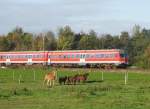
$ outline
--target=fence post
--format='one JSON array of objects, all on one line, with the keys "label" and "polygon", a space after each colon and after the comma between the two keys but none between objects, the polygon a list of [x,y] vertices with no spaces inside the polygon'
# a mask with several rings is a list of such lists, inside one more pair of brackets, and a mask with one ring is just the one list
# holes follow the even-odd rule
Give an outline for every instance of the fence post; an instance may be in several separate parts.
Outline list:
[{"label": "fence post", "polygon": [[104,79],[103,75],[103,71],[102,70],[101,77],[102,82]]},{"label": "fence post", "polygon": [[34,82],[36,78],[35,77],[35,71],[33,71],[34,73]]},{"label": "fence post", "polygon": [[126,70],[125,75],[125,86],[127,84],[128,78],[128,72]]},{"label": "fence post", "polygon": [[13,82],[14,80],[14,70],[13,72]]},{"label": "fence post", "polygon": [[19,84],[21,84],[21,80],[22,76],[20,73],[19,78]]}]

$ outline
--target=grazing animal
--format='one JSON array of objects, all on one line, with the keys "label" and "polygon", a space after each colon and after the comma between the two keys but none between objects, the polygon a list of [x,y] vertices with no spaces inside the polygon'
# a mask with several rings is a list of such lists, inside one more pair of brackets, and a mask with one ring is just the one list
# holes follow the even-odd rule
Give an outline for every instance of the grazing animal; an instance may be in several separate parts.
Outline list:
[{"label": "grazing animal", "polygon": [[43,85],[47,80],[47,86],[51,86],[50,87],[54,86],[56,78],[57,78],[57,72],[55,71],[51,71],[53,72],[50,72],[45,75]]},{"label": "grazing animal", "polygon": [[67,83],[70,84],[74,84],[75,85],[77,81],[76,80],[77,76],[78,78],[78,74],[74,76],[69,76],[67,79]]},{"label": "grazing animal", "polygon": [[82,82],[86,82],[87,78],[89,74],[88,73],[84,73],[86,74],[79,75],[76,77],[76,81],[80,83],[82,80]]},{"label": "grazing animal", "polygon": [[59,84],[63,84],[62,83],[65,85],[68,79],[68,77],[66,76],[64,77],[59,77]]}]

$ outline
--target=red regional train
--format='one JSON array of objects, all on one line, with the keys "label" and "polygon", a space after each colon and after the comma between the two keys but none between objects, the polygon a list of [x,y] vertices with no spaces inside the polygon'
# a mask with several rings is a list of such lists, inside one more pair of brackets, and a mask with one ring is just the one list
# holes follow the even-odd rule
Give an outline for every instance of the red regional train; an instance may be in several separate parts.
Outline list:
[{"label": "red regional train", "polygon": [[0,52],[0,64],[6,65],[19,64],[24,64],[28,65],[39,64],[55,66],[93,66],[102,67],[107,65],[112,66],[127,66],[128,62],[128,58],[124,51],[119,49],[108,49],[104,50],[78,50],[60,51],[36,51],[10,52]]}]

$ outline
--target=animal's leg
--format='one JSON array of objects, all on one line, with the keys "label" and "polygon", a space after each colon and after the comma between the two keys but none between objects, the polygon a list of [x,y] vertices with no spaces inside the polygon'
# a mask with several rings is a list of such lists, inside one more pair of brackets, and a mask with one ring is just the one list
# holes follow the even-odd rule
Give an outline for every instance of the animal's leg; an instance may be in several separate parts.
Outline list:
[{"label": "animal's leg", "polygon": [[55,85],[55,80],[53,80],[54,84],[52,85]]},{"label": "animal's leg", "polygon": [[53,81],[53,87],[55,83],[55,80],[51,80]]},{"label": "animal's leg", "polygon": [[49,86],[49,80],[47,80],[47,86]]},{"label": "animal's leg", "polygon": [[50,79],[50,88],[52,85],[51,81],[52,82]]}]

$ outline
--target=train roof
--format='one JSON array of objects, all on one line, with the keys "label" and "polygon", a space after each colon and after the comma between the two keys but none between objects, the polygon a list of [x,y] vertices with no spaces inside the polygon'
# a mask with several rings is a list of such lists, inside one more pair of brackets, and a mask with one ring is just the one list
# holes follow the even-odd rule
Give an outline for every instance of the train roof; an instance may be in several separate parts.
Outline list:
[{"label": "train roof", "polygon": [[1,53],[31,53],[40,52],[38,53],[50,52],[54,53],[59,52],[86,52],[84,51],[89,52],[123,52],[123,50],[119,49],[100,49],[98,50],[65,50],[51,51],[12,51],[4,52],[0,52]]},{"label": "train roof", "polygon": [[87,51],[97,51],[105,52],[109,51],[107,52],[112,51],[112,52],[117,51],[123,51],[120,49],[101,49],[97,50],[64,50],[52,51],[49,52],[74,52]]}]

